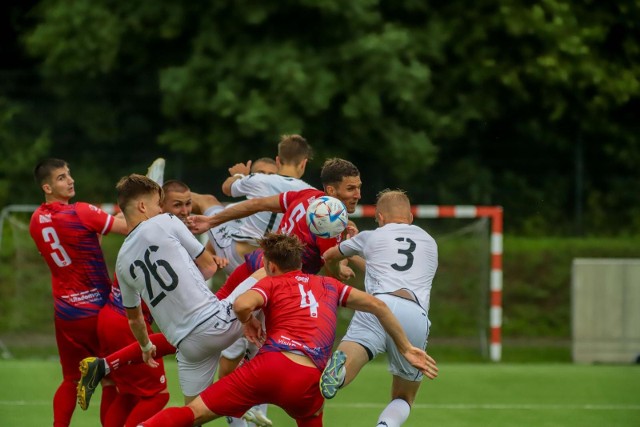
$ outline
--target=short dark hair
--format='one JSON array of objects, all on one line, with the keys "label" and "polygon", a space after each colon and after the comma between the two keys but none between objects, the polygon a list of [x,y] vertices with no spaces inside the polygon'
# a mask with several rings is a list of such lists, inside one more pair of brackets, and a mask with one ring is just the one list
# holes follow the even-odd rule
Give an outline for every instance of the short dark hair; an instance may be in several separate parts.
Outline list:
[{"label": "short dark hair", "polygon": [[272,158],[268,157],[262,157],[253,161],[251,169],[253,169],[254,165],[258,164],[259,163],[263,163],[271,165],[276,165],[276,161]]},{"label": "short dark hair", "polygon": [[190,189],[187,184],[181,181],[173,179],[174,180],[169,180],[165,181],[162,187],[164,193],[175,192],[183,192],[190,191]]},{"label": "short dark hair", "polygon": [[326,160],[321,170],[321,182],[324,187],[329,185],[336,186],[346,177],[357,177],[361,175],[357,167],[352,163],[346,160],[338,158],[331,158]]},{"label": "short dark hair", "polygon": [[277,265],[282,272],[287,272],[300,269],[302,265],[302,255],[304,246],[297,236],[293,235],[271,233],[267,233],[259,242],[261,247],[264,252],[264,258],[269,261]]},{"label": "short dark hair", "polygon": [[281,163],[289,165],[296,165],[306,159],[313,159],[313,151],[306,139],[299,135],[294,134],[292,135],[282,135],[278,147],[278,156]]},{"label": "short dark hair", "polygon": [[151,195],[155,193],[159,194],[161,201],[163,196],[163,190],[156,182],[143,175],[135,174],[131,174],[120,179],[116,186],[117,194],[117,202],[122,212],[126,215],[130,207],[130,202],[142,196]]},{"label": "short dark hair", "polygon": [[34,176],[36,184],[41,185],[50,178],[52,172],[57,169],[67,167],[68,165],[66,161],[60,159],[54,158],[45,159],[38,163],[34,169]]}]

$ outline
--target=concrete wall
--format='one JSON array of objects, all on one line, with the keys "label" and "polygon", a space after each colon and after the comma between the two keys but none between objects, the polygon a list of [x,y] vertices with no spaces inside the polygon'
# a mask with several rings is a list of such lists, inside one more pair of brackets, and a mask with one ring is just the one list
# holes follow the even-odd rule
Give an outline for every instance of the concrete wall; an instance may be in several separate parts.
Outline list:
[{"label": "concrete wall", "polygon": [[618,362],[627,363],[634,362],[640,353],[640,259],[574,259],[572,267],[572,309],[573,361],[580,363],[607,362]]}]

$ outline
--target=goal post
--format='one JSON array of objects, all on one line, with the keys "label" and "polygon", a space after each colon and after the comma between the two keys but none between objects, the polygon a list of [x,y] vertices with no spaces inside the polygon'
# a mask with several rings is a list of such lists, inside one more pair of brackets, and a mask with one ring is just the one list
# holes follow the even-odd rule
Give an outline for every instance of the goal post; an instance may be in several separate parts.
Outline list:
[{"label": "goal post", "polygon": [[[490,275],[489,279],[490,295],[489,323],[490,333],[490,339],[489,354],[492,361],[497,362],[501,360],[502,350],[502,308],[503,270],[502,266],[503,252],[503,210],[501,206],[453,205],[412,205],[411,210],[414,217],[427,219],[442,218],[463,218],[467,219],[482,218],[487,218],[491,221],[490,244]],[[357,218],[375,217],[375,205],[359,205],[350,217]]]}]

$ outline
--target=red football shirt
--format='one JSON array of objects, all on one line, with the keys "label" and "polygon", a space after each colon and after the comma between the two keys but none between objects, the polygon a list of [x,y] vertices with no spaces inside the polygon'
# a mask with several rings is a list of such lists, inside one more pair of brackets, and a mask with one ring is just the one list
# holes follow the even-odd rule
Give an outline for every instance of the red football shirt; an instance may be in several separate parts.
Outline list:
[{"label": "red football shirt", "polygon": [[279,199],[282,210],[284,213],[279,230],[279,233],[296,235],[301,240],[305,247],[302,257],[303,266],[302,271],[306,273],[314,274],[318,273],[324,264],[323,253],[330,248],[338,244],[341,240],[341,235],[333,238],[321,238],[317,236],[310,231],[306,221],[306,212],[309,205],[317,198],[326,195],[325,193],[316,189],[308,189],[299,191],[290,191],[281,193]]},{"label": "red football shirt", "polygon": [[292,271],[279,276],[262,278],[251,289],[261,293],[266,302],[261,307],[264,313],[267,338],[259,352],[288,351],[299,351],[310,357],[319,369],[323,370],[331,354],[335,336],[338,306],[345,306],[352,288],[333,278],[308,274],[298,271]]},{"label": "red football shirt", "polygon": [[111,287],[111,282],[97,234],[107,234],[115,222],[113,217],[95,206],[81,202],[71,204],[55,203],[44,203],[33,213],[30,223],[30,233],[40,253],[46,261],[52,274],[52,289],[56,316],[65,320],[70,320],[94,316],[105,303]]}]

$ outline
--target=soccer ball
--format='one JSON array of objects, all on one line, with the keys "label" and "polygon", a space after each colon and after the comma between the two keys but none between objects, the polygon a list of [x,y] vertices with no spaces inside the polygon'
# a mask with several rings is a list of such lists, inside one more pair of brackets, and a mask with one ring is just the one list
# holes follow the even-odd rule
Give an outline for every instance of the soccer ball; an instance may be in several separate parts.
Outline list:
[{"label": "soccer ball", "polygon": [[339,200],[330,196],[322,196],[315,199],[308,207],[306,213],[306,220],[310,231],[317,236],[323,238],[330,238],[338,236],[346,228],[348,221],[348,213],[344,204]]}]

